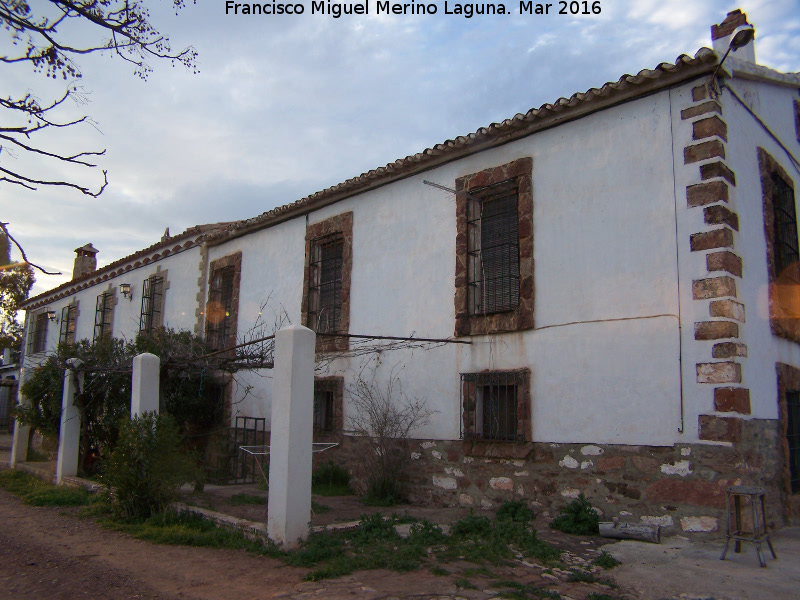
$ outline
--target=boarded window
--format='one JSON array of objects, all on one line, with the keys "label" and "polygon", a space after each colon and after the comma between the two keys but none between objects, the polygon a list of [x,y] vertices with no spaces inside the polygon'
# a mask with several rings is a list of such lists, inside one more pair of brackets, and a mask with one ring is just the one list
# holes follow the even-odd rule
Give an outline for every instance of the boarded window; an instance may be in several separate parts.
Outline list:
[{"label": "boarded window", "polygon": [[507,180],[486,187],[470,190],[467,202],[467,223],[468,245],[467,259],[468,291],[468,308],[470,316],[511,311],[519,305],[519,279],[520,273],[518,223],[518,192],[514,180]]},{"label": "boarded window", "polygon": [[110,292],[106,292],[97,296],[94,329],[94,341],[98,341],[112,336],[113,309],[114,305],[115,297],[114,293]]},{"label": "boarded window", "polygon": [[163,301],[164,279],[162,276],[154,275],[143,281],[143,287],[139,330],[149,332],[162,325],[162,311]]},{"label": "boarded window", "polygon": [[309,327],[313,329],[318,333],[333,333],[339,331],[342,311],[342,275],[344,240],[341,233],[335,233],[313,241],[311,249],[309,268],[309,304],[308,319]]},{"label": "boarded window", "polygon": [[61,321],[60,328],[59,343],[66,344],[73,344],[75,341],[75,331],[77,315],[77,304],[71,304],[62,308]]}]

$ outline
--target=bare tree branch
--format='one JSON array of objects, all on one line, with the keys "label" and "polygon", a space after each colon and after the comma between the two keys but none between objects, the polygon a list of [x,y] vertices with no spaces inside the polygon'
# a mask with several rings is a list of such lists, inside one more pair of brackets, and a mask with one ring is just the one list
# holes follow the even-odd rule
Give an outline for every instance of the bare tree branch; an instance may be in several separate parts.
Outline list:
[{"label": "bare tree branch", "polygon": [[39,266],[29,261],[25,252],[21,245],[17,241],[8,231],[7,227],[8,223],[0,223],[0,228],[8,239],[15,244],[15,245],[20,252],[22,256],[24,263],[32,267],[37,269],[45,274],[52,275],[61,275],[61,272],[50,272]]}]

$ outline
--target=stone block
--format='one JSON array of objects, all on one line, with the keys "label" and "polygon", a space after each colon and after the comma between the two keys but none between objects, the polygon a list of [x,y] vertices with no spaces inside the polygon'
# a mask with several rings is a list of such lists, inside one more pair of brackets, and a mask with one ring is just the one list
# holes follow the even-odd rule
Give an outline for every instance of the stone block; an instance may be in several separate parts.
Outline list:
[{"label": "stone block", "polygon": [[695,106],[690,107],[681,111],[681,119],[685,120],[696,117],[701,115],[715,113],[722,114],[722,109],[720,104],[716,101],[708,101]]},{"label": "stone block", "polygon": [[737,255],[729,251],[713,252],[706,256],[706,267],[709,272],[720,271],[725,271],[739,277],[742,277],[742,259]]},{"label": "stone block", "polygon": [[720,317],[733,319],[740,322],[745,322],[745,308],[743,304],[730,299],[723,300],[718,300],[710,302],[709,311],[711,317]]},{"label": "stone block", "polygon": [[716,136],[727,141],[727,124],[718,116],[714,115],[694,122],[692,123],[693,129],[693,139],[698,140]]},{"label": "stone block", "polygon": [[746,388],[730,387],[722,387],[714,389],[714,409],[719,412],[734,412],[742,414],[751,414],[750,390]]},{"label": "stone block", "polygon": [[692,284],[693,299],[698,300],[717,298],[728,296],[736,297],[736,287],[735,280],[727,275],[697,280],[694,280]]},{"label": "stone block", "polygon": [[699,438],[703,440],[736,443],[741,437],[741,419],[730,417],[721,417],[713,415],[699,415],[698,419],[699,431]]},{"label": "stone block", "polygon": [[708,91],[705,85],[702,84],[692,89],[692,97],[693,101],[697,102],[708,98]]},{"label": "stone block", "polygon": [[694,336],[696,340],[710,340],[730,338],[739,338],[739,328],[737,324],[731,321],[704,321],[704,322],[694,322]]},{"label": "stone block", "polygon": [[597,472],[602,474],[611,471],[620,470],[624,468],[625,464],[625,457],[621,456],[610,457],[602,456],[597,458],[596,467]]},{"label": "stone block", "polygon": [[738,342],[722,342],[715,344],[712,348],[712,358],[726,358],[747,357],[747,347],[745,344]]},{"label": "stone block", "polygon": [[432,482],[435,487],[442,489],[449,490],[453,490],[457,489],[457,483],[455,478],[449,477],[445,477],[434,475],[432,478]]},{"label": "stone block", "polygon": [[698,251],[721,248],[732,248],[734,244],[733,236],[733,232],[728,226],[710,231],[692,234],[690,237],[690,243],[691,251]]},{"label": "stone block", "polygon": [[718,527],[718,523],[716,518],[708,516],[695,517],[693,516],[688,516],[686,517],[682,517],[680,521],[682,530],[686,532],[698,533],[703,532],[707,533],[717,531]]},{"label": "stone block", "polygon": [[630,458],[634,467],[643,474],[650,475],[656,474],[659,470],[659,462],[656,460],[648,457],[640,456],[635,456]]},{"label": "stone block", "polygon": [[735,174],[723,161],[714,161],[700,166],[701,179],[706,180],[719,177],[725,179],[732,185],[736,186]]},{"label": "stone block", "polygon": [[687,186],[686,190],[687,204],[690,207],[700,206],[720,202],[728,202],[729,198],[729,191],[728,184],[724,181],[716,180],[703,183]]},{"label": "stone block", "polygon": [[704,219],[707,224],[717,224],[728,225],[734,230],[739,231],[739,224],[738,215],[730,210],[729,208],[723,205],[712,205],[704,208]]},{"label": "stone block", "polygon": [[496,490],[509,491],[513,491],[514,487],[513,481],[507,477],[494,477],[489,480],[489,488]]},{"label": "stone block", "polygon": [[725,507],[725,488],[732,483],[727,480],[721,480],[717,482],[667,478],[662,478],[648,485],[645,491],[647,499],[652,502],[672,503],[721,508]]},{"label": "stone block", "polygon": [[741,383],[741,364],[727,361],[729,362],[700,363],[696,364],[697,383]]},{"label": "stone block", "polygon": [[716,157],[726,159],[724,143],[719,140],[710,140],[702,143],[692,145],[684,148],[684,163],[688,164]]}]

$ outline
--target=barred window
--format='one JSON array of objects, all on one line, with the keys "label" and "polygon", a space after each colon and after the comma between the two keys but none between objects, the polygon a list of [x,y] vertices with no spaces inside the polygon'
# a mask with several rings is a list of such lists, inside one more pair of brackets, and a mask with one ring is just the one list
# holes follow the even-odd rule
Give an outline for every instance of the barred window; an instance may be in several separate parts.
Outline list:
[{"label": "barred window", "polygon": [[309,268],[309,302],[308,319],[309,327],[313,329],[318,333],[333,333],[339,331],[342,309],[342,274],[344,241],[342,233],[336,233],[314,240],[312,244]]},{"label": "barred window", "polygon": [[528,427],[528,371],[501,372],[470,373],[461,375],[461,405],[463,410],[461,428],[462,439],[509,442],[526,442]]},{"label": "barred window", "polygon": [[800,283],[800,273],[798,269],[798,261],[800,257],[798,250],[798,232],[794,193],[790,185],[777,173],[772,173],[774,218],[774,251],[776,276],[785,277],[796,283]]},{"label": "barred window", "polygon": [[139,331],[152,331],[161,325],[162,303],[164,283],[164,279],[162,276],[154,275],[143,281],[141,310]]},{"label": "barred window", "polygon": [[77,315],[77,304],[74,303],[62,308],[60,330],[59,343],[66,344],[74,344],[75,340],[75,331]]},{"label": "barred window", "polygon": [[48,319],[46,311],[42,311],[32,315],[29,322],[30,330],[27,335],[27,353],[30,354],[44,352],[46,349],[47,339]]},{"label": "barred window", "polygon": [[212,272],[207,309],[207,341],[214,350],[218,350],[226,348],[230,345],[232,329],[232,315],[235,269],[234,265],[216,269]]},{"label": "barred window", "polygon": [[786,436],[788,444],[791,488],[791,493],[800,493],[800,391],[795,390],[786,392],[787,422],[787,427]]},{"label": "barred window", "polygon": [[94,329],[94,341],[98,341],[106,338],[110,338],[112,334],[113,311],[115,296],[113,292],[106,292],[97,296]]},{"label": "barred window", "polygon": [[518,190],[514,180],[506,180],[486,187],[470,190],[467,200],[467,244],[468,310],[470,315],[489,314],[514,310],[519,304],[519,282],[520,274],[518,220]]},{"label": "barred window", "polygon": [[329,432],[333,431],[334,397],[334,391],[325,389],[319,390],[315,389],[314,396],[314,400],[313,427],[315,431],[324,432]]}]

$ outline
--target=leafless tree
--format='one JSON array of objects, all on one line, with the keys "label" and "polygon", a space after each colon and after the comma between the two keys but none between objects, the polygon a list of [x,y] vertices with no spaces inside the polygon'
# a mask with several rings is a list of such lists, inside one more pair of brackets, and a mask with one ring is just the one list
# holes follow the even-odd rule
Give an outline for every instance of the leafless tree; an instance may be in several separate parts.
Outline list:
[{"label": "leafless tree", "polygon": [[[19,96],[0,96],[0,181],[34,190],[43,185],[75,189],[90,196],[99,196],[108,184],[107,172],[102,170],[103,182],[95,188],[72,181],[63,181],[35,175],[10,166],[7,160],[22,155],[84,169],[97,168],[96,158],[104,154],[106,150],[84,150],[72,153],[48,150],[41,138],[46,132],[85,124],[93,124],[89,116],[61,118],[60,109],[69,100],[81,105],[86,103],[86,96],[75,82],[82,77],[81,69],[75,61],[77,57],[103,51],[113,52],[132,65],[134,73],[145,80],[152,69],[149,60],[167,59],[196,71],[197,52],[191,46],[175,53],[171,48],[169,38],[158,31],[150,22],[150,12],[142,0],[52,0],[30,3],[26,0],[1,0],[0,5],[0,24],[11,36],[10,52],[0,52],[0,62],[6,65],[26,65],[48,78],[67,81],[66,89],[58,98],[42,101],[31,91]],[[185,6],[185,0],[171,0],[176,12]],[[98,38],[98,33],[104,37],[97,43],[86,44],[79,40]]]}]

